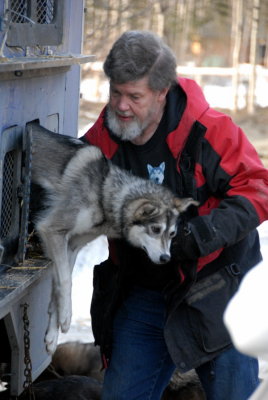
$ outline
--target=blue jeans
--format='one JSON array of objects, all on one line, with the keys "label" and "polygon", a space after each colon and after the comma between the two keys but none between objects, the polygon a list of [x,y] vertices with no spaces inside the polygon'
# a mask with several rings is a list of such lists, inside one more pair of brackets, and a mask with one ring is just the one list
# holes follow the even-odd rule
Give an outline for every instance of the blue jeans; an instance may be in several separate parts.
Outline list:
[{"label": "blue jeans", "polygon": [[[113,345],[111,361],[105,374],[102,400],[159,400],[175,369],[175,366],[168,352],[165,342],[163,332],[166,314],[163,298],[160,293],[135,287],[115,316],[113,331]],[[233,347],[211,361],[196,369],[207,396],[207,400],[246,400],[255,389],[258,383],[258,364],[256,360],[238,353]]]}]

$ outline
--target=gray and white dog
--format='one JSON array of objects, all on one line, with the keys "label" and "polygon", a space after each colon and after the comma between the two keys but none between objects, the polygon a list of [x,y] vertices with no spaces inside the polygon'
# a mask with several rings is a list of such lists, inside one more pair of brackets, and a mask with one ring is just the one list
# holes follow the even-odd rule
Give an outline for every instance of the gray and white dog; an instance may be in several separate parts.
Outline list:
[{"label": "gray and white dog", "polygon": [[106,159],[98,148],[71,137],[53,133],[37,124],[33,123],[28,125],[28,131],[32,134],[33,146],[32,173],[32,183],[40,186],[45,192],[45,205],[38,214],[35,223],[36,230],[41,239],[42,244],[47,257],[53,261],[53,287],[49,313],[50,322],[45,339],[48,351],[52,353],[56,346],[58,328],[67,333],[70,325],[72,309],[71,300],[72,272],[78,252],[84,245],[103,234],[110,238],[122,238],[128,241],[131,245],[144,249],[151,261],[158,264],[168,262],[170,258],[170,243],[176,232],[176,223],[178,215],[190,206],[199,204],[191,198],[178,199],[169,189],[133,175],[119,168]]}]

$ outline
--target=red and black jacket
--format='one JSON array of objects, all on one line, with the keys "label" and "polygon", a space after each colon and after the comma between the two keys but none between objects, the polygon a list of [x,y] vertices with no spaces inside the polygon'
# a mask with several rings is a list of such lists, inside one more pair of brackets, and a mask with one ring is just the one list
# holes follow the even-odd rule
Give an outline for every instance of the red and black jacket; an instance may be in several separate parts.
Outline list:
[{"label": "red and black jacket", "polygon": [[[268,218],[268,172],[262,164],[255,150],[239,127],[235,125],[229,117],[210,108],[200,88],[194,81],[187,79],[179,79],[178,83],[186,95],[186,106],[176,129],[167,135],[167,143],[176,163],[181,186],[180,194],[192,196],[200,202],[197,212],[189,221],[190,227],[199,248],[201,256],[196,262],[189,262],[179,266],[184,276],[183,282],[173,282],[166,296],[169,312],[164,334],[171,357],[179,370],[184,372],[209,360],[231,344],[229,335],[223,324],[222,315],[227,303],[236,290],[244,274],[261,260],[259,240],[256,228],[259,224]],[[120,302],[123,282],[120,278],[120,269],[111,259],[94,268],[94,289],[91,307],[92,326],[96,344],[100,344],[103,357],[109,358],[111,351],[111,330],[113,315]],[[118,145],[111,137],[105,125],[105,108],[96,122],[84,136],[85,140],[101,149],[103,154],[111,160],[118,150]]]},{"label": "red and black jacket", "polygon": [[[198,271],[211,262],[219,257],[223,249],[237,243],[262,222],[268,218],[268,209],[267,205],[268,193],[268,172],[263,166],[255,150],[239,127],[235,125],[229,117],[209,107],[199,86],[193,81],[189,79],[181,78],[179,84],[185,93],[187,98],[186,107],[179,124],[177,128],[168,134],[167,143],[173,156],[177,161],[178,173],[183,176],[183,152],[192,132],[192,144],[188,145],[188,149],[195,143],[196,159],[193,168],[193,192],[188,194],[194,196],[200,203],[197,216],[190,223],[192,231],[200,249],[201,257],[198,262]],[[113,140],[104,124],[105,108],[96,122],[86,133],[85,138],[90,143],[99,147],[107,158],[111,159],[117,150],[118,144]]]}]

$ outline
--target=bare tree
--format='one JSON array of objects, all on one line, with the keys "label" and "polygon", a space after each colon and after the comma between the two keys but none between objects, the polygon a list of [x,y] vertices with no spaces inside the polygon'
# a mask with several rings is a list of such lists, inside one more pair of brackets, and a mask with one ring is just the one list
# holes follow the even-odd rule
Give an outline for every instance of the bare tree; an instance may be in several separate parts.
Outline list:
[{"label": "bare tree", "polygon": [[239,59],[241,43],[242,31],[243,0],[236,0],[233,4],[233,8],[232,12],[233,16],[232,21],[232,59],[233,73],[232,77],[233,99],[233,111],[236,112],[238,108],[238,101],[239,79]]},{"label": "bare tree", "polygon": [[250,49],[250,67],[249,84],[247,102],[247,110],[249,114],[253,114],[255,109],[255,97],[256,75],[256,70],[257,44],[257,40],[259,21],[259,16],[260,0],[252,0],[252,21],[251,26]]},{"label": "bare tree", "polygon": [[[195,61],[196,65],[206,65],[233,66],[234,72],[232,80],[233,88],[233,108],[235,112],[238,108],[239,66],[242,62],[249,62],[252,66],[251,73],[249,79],[249,88],[247,102],[249,112],[254,112],[254,95],[256,83],[256,65],[259,59],[263,65],[268,65],[268,0],[138,0],[134,1],[128,0],[85,0],[87,11],[85,20],[84,51],[91,54],[96,54],[96,61],[103,61],[114,41],[124,31],[130,29],[142,29],[151,30],[162,36],[174,51],[180,64],[184,64],[188,61]],[[87,65],[84,70],[84,76],[91,71]],[[198,56],[195,51],[199,45]]]}]

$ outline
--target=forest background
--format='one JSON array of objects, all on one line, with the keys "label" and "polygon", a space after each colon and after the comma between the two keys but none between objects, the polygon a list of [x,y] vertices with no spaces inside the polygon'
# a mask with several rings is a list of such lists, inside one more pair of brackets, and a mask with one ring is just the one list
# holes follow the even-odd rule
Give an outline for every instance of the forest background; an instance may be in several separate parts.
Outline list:
[{"label": "forest background", "polygon": [[94,54],[94,62],[84,65],[82,70],[80,122],[81,129],[85,129],[93,123],[108,98],[108,83],[102,71],[102,64],[114,41],[125,31],[131,29],[151,30],[161,36],[173,50],[177,58],[178,66],[178,75],[194,79],[201,85],[211,106],[229,113],[245,130],[254,143],[268,167],[268,4],[268,0],[104,0],[85,0],[84,44],[84,54]]}]

